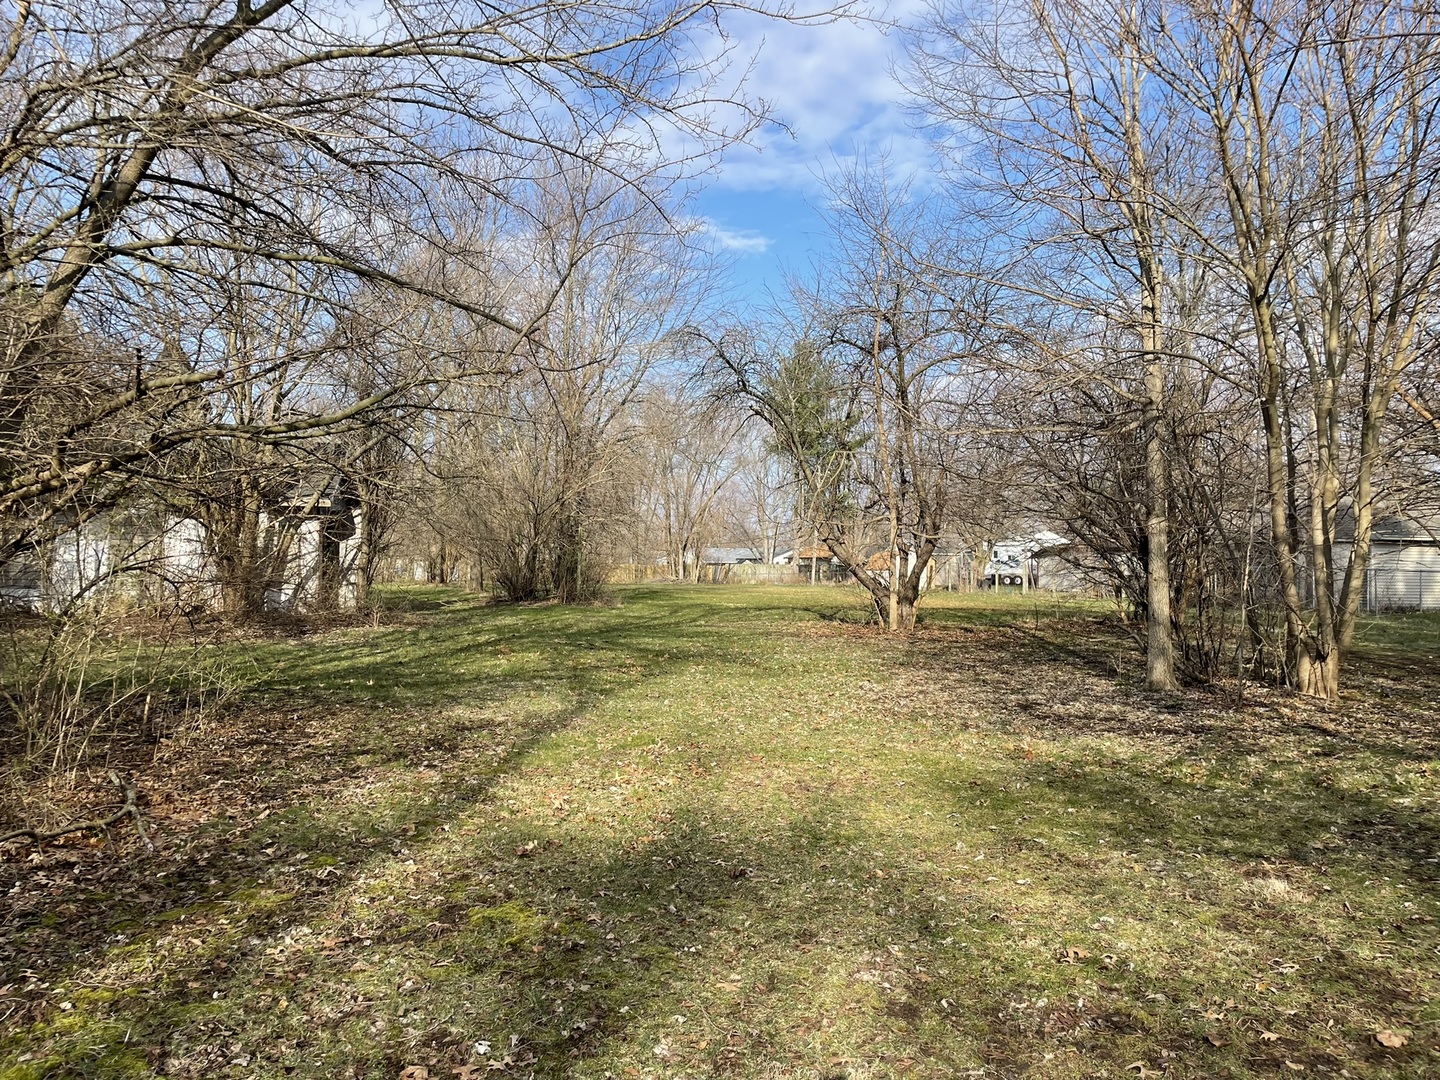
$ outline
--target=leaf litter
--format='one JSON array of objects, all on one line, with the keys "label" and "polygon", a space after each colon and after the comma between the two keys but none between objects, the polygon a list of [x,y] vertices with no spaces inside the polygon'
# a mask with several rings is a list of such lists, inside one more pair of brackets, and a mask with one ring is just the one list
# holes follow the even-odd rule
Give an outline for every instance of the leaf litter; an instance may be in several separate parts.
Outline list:
[{"label": "leaf litter", "polygon": [[[1150,696],[1128,679],[1124,643],[1093,618],[970,626],[962,604],[905,641],[811,616],[796,590],[650,590],[526,639],[527,613],[460,607],[406,629],[420,647],[506,629],[511,642],[495,664],[529,665],[530,676],[496,681],[482,667],[464,702],[447,693],[443,667],[393,701],[268,705],[263,693],[207,734],[205,751],[160,758],[138,780],[161,848],[150,854],[123,834],[5,854],[8,933],[0,947],[5,1035],[0,1063],[58,1062],[54,1075],[116,1075],[137,1066],[175,1075],[367,1075],[798,1076],[844,1063],[849,1075],[1204,1076],[1279,1071],[1418,1076],[1438,1051],[1403,1031],[1433,1030],[1436,848],[1420,824],[1436,805],[1435,735],[1416,720],[1435,673],[1421,669],[1410,698],[1370,698],[1364,673],[1339,707],[1315,706],[1251,686],[1238,703],[1218,689]],[[367,631],[337,630],[296,644],[297,663],[327,664],[338,648],[363,676]],[[561,682],[552,674],[583,635],[609,650]],[[725,611],[686,631],[686,608],[724,601]],[[641,611],[664,626],[637,636],[621,618]]]}]

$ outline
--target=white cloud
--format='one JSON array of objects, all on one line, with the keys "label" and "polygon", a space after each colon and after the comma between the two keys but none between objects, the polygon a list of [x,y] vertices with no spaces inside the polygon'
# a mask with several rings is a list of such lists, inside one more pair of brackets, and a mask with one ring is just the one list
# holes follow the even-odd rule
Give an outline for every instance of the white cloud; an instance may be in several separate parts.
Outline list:
[{"label": "white cloud", "polygon": [[732,229],[710,219],[702,219],[701,227],[705,234],[714,239],[721,249],[743,255],[762,254],[769,250],[773,242],[770,238],[754,230],[746,229]]},{"label": "white cloud", "polygon": [[[751,139],[751,145],[731,148],[716,173],[717,184],[735,190],[783,190],[809,194],[817,191],[820,175],[854,161],[887,158],[895,175],[925,175],[934,161],[929,145],[907,122],[906,109],[912,97],[893,72],[904,61],[901,33],[876,22],[845,20],[809,26],[750,16],[731,25],[737,53],[759,53],[744,86],[747,95],[766,101],[779,125],[768,126]],[[919,10],[912,4],[892,5],[886,15],[898,22]]]}]

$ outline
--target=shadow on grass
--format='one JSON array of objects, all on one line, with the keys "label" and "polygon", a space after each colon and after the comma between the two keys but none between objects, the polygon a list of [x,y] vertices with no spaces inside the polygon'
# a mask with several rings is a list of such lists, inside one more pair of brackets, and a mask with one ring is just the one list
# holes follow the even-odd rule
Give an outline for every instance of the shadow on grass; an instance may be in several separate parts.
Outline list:
[{"label": "shadow on grass", "polygon": [[[1090,969],[1088,987],[1111,1033],[1144,1033],[1136,1057],[1166,1046],[1171,1068],[1186,1076],[1283,1074],[1288,1062],[1327,1072],[1373,1067],[1363,1075],[1422,1076],[1437,1050],[1420,1039],[1393,1051],[1375,1042],[1375,1030],[1386,1026],[1422,1031],[1435,1022],[1436,901],[1440,899],[1440,829],[1423,809],[1396,806],[1381,783],[1369,790],[1348,789],[1320,770],[1265,762],[1257,776],[1238,767],[1242,759],[1106,759],[1077,746],[1071,756],[1032,761],[1018,755],[987,775],[952,778],[942,770],[928,778],[928,789],[949,817],[996,822],[989,849],[972,882],[987,870],[997,919],[1016,917],[1030,932],[1091,946],[1058,956],[1058,964]],[[989,1001],[1023,1000],[1026,978],[1011,971],[998,980],[978,979]],[[1000,1045],[1020,1046],[1031,1014],[1009,1012],[992,1030]],[[1284,1042],[1256,1039],[1254,1034],[1293,1018]],[[1032,998],[1055,1000],[1054,985],[1031,977]],[[1031,892],[1060,894],[1064,902],[1037,909]],[[1127,1010],[1104,1005],[1122,988]],[[1229,1044],[1233,1048],[1206,1065],[1202,1056]]]},{"label": "shadow on grass", "polygon": [[[246,646],[260,675],[241,695],[224,729],[202,733],[182,770],[191,786],[213,789],[216,819],[180,840],[184,848],[132,856],[56,896],[47,891],[47,880],[63,889],[65,872],[83,860],[62,845],[39,863],[12,862],[4,868],[5,885],[29,902],[10,911],[0,957],[6,970],[30,973],[31,989],[74,974],[74,964],[94,964],[97,944],[118,941],[121,952],[137,952],[187,919],[232,909],[243,915],[251,933],[261,933],[342,892],[366,867],[394,857],[411,836],[440,828],[469,810],[536,747],[612,694],[719,652],[697,622],[705,608],[676,612],[639,603],[629,610],[482,607],[460,593],[424,590],[415,610],[426,612],[418,625]],[[331,800],[362,779],[368,796],[342,807]]]},{"label": "shadow on grass", "polygon": [[[676,810],[658,836],[619,837],[604,856],[537,833],[499,834],[457,815],[406,850],[383,874],[322,897],[249,902],[225,932],[168,955],[113,997],[80,1000],[72,1032],[59,1021],[32,1031],[32,1040],[47,1039],[65,1076],[119,1077],[126,1062],[185,1077],[222,1075],[240,1059],[251,1075],[396,1076],[408,1065],[425,1064],[435,1077],[493,1061],[506,1074],[542,1077],[621,1075],[637,1060],[691,1075],[811,1075],[840,1080],[859,1064],[863,1075],[952,1075],[984,1067],[1006,1076],[1026,1071],[1036,1037],[1060,1038],[1120,1070],[1146,1033],[1132,1003],[1048,1010],[1038,1019],[1006,1013],[1008,1001],[1045,990],[1010,962],[1013,930],[984,895],[961,895],[958,906],[895,864],[904,854],[854,818],[849,800],[816,796],[792,817],[759,827]],[[957,937],[964,956],[993,958],[981,970],[946,968],[943,953]],[[82,1041],[88,1056],[64,1056]]]},{"label": "shadow on grass", "polygon": [[[817,608],[815,597],[634,589],[620,608],[480,607],[438,594],[416,624],[259,649],[271,666],[247,697],[252,741],[204,767],[217,779],[277,807],[234,806],[235,821],[201,830],[183,850],[136,861],[127,885],[66,898],[66,910],[35,911],[11,935],[9,962],[69,991],[69,1010],[36,988],[0,1048],[41,1054],[30,1076],[390,1076],[424,1063],[438,1076],[495,1061],[515,1075],[595,1077],[638,1061],[700,1074],[845,1076],[857,1043],[873,1076],[899,1074],[919,1061],[935,1077],[984,1066],[1001,1076],[1019,1075],[1045,1052],[1078,1048],[1114,1074],[1179,1031],[1200,1044],[1194,1018],[1161,1018],[1146,993],[1196,993],[1207,971],[1115,973],[1045,960],[1043,979],[1016,961],[1029,946],[1004,885],[1053,861],[1076,902],[1119,889],[1115,871],[1080,852],[1034,846],[1026,817],[1221,866],[1351,879],[1392,876],[1433,891],[1440,837],[1417,810],[1331,781],[1314,761],[1273,777],[1245,772],[1243,747],[1214,751],[1196,776],[1182,776],[1180,759],[1023,761],[959,782],[936,766],[925,811],[1015,828],[1000,838],[1016,865],[960,883],[924,867],[911,842],[856,820],[865,785],[843,797],[809,796],[789,818],[699,815],[699,794],[685,791],[671,814],[645,835],[594,824],[590,844],[497,807],[493,790],[549,739],[612,695],[705,661],[748,662],[730,620],[742,617],[756,632]],[[1025,685],[1028,644],[1036,666],[1058,658],[1028,632],[1002,627],[963,671],[1000,699]],[[1346,1006],[1410,992],[1375,962],[1334,952],[1328,984]],[[1283,917],[1202,896],[1184,903],[1236,922],[1235,935],[1284,930]],[[1051,736],[1094,735],[1093,719],[1055,716]],[[920,659],[954,678],[954,641]],[[1255,1052],[1250,1068],[1279,1071],[1286,1059],[1280,1049]],[[863,1014],[862,1038],[826,1033]],[[1184,891],[1182,871],[1146,869]]]},{"label": "shadow on grass", "polygon": [[[209,914],[225,928],[157,957],[158,941],[127,943],[92,964],[105,993],[75,995],[70,1012],[38,1022],[24,1037],[49,1063],[37,1076],[118,1077],[149,1069],[184,1077],[224,1075],[239,1060],[252,1075],[395,1076],[408,1065],[427,1064],[439,1074],[492,1061],[517,1075],[568,1077],[578,1064],[638,1043],[652,1061],[678,1057],[715,1075],[802,1059],[794,1032],[811,1006],[803,999],[813,970],[845,984],[846,999],[827,1004],[876,1006],[883,975],[904,985],[905,971],[886,950],[893,938],[916,941],[927,926],[922,910],[868,876],[831,880],[822,904],[806,883],[825,880],[829,865],[817,858],[814,822],[797,822],[763,837],[744,831],[715,834],[713,825],[678,814],[662,837],[619,844],[605,859],[542,842],[523,858],[509,844],[471,838],[453,817],[454,836],[438,831],[400,854],[416,871],[392,864],[389,876],[318,894],[270,892],[221,903]],[[902,998],[875,1008],[893,1043],[871,1047],[876,1062],[916,1053],[919,1015]],[[938,1068],[975,1065],[931,1033],[918,1047]],[[149,948],[152,964],[121,977],[126,955]],[[699,997],[718,995],[729,1011],[713,1022]],[[858,895],[864,916],[849,925],[836,915]],[[852,982],[851,952],[867,958],[866,982]],[[893,913],[879,932],[867,923],[882,903]],[[827,970],[826,949],[846,951],[835,970]],[[184,939],[183,917],[168,934]],[[784,957],[813,956],[794,967]]]},{"label": "shadow on grass", "polygon": [[1303,868],[1313,873],[1352,872],[1364,878],[1394,880],[1440,896],[1440,824],[1422,807],[1404,805],[1377,782],[1375,792],[1343,786],[1324,769],[1298,764],[1255,772],[1239,767],[1239,755],[1230,759],[1212,757],[1195,781],[1183,781],[1158,762],[1149,772],[1138,771],[1138,763],[1065,761],[1047,765],[1032,764],[1026,772],[1029,795],[1040,813],[1057,815],[1078,808],[1095,821],[1107,822],[1115,842],[1150,842],[1183,855],[1200,855],[1260,866]]},{"label": "shadow on grass", "polygon": [[[621,1075],[637,1061],[679,1074],[848,1076],[857,1059],[871,1075],[949,1076],[983,1067],[1000,1076],[1019,1076],[1051,1053],[1082,1054],[1089,1075],[1119,1075],[1135,1058],[1165,1046],[1176,1075],[1237,1075],[1283,1069],[1286,1059],[1333,1068],[1356,1061],[1303,1045],[1236,1047],[1215,1067],[1205,1021],[1181,1004],[1236,976],[1223,959],[1191,958],[1183,933],[1138,967],[1102,969],[1099,956],[1031,964],[1034,932],[1008,882],[926,875],[898,842],[855,818],[853,799],[818,796],[775,822],[720,822],[681,803],[656,835],[619,834],[608,844],[586,844],[532,820],[501,828],[479,811],[453,814],[342,888],[303,896],[261,892],[210,911],[210,935],[175,924],[159,960],[122,978],[127,946],[99,960],[92,984],[120,988],[111,996],[78,997],[71,1013],[35,1027],[28,1037],[57,1053],[54,1076],[112,1077],[128,1063],[179,1077],[224,1075],[241,1060],[247,1075],[396,1076],[408,1065],[427,1065],[433,1077],[494,1062],[500,1074],[542,1077]],[[1227,920],[1237,941],[1268,934],[1326,954],[1327,975],[1313,997],[1340,1012],[1378,1002],[1390,1008],[1408,992],[1396,967],[1350,955],[1288,924],[1283,912],[1236,904],[1216,895],[1185,896],[1182,852],[1265,862],[1272,874],[1283,847],[1319,834],[1324,814],[1301,826],[1267,824],[1277,802],[1255,803],[1212,827],[1191,822],[1221,804],[1111,769],[1091,776],[1017,764],[1012,775],[1030,783],[1022,796],[1009,784],[966,785],[966,798],[934,809],[973,810],[974,799],[989,799],[997,822],[1022,806],[1034,817],[1065,822],[1067,810],[1132,847],[1152,839],[1177,859],[1149,860],[1145,873],[1172,897],[1151,916],[1157,926],[1179,909]],[[996,842],[1017,845],[1006,875],[1060,869],[1071,900],[1106,908],[1122,886],[1112,868],[1002,834]],[[1393,866],[1363,850],[1352,871],[1391,872]],[[1419,1046],[1382,1063],[1423,1062]],[[1238,1006],[1265,1018],[1263,994]],[[1134,885],[1127,904],[1143,912],[1146,894]],[[844,1025],[863,1015],[862,1035]]]}]

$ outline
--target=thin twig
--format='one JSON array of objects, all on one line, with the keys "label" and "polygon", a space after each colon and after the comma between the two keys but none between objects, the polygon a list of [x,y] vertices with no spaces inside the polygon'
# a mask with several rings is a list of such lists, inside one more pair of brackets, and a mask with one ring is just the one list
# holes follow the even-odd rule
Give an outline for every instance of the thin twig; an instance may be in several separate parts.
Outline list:
[{"label": "thin twig", "polygon": [[47,832],[32,828],[23,828],[0,836],[0,845],[26,837],[38,845],[75,832],[94,829],[106,829],[128,816],[133,818],[139,836],[148,850],[154,850],[154,846],[145,827],[137,805],[138,794],[135,787],[128,777],[122,777],[111,769],[107,774],[110,780],[120,788],[125,797],[123,806],[110,816],[102,819],[91,819],[73,823],[61,829]]}]

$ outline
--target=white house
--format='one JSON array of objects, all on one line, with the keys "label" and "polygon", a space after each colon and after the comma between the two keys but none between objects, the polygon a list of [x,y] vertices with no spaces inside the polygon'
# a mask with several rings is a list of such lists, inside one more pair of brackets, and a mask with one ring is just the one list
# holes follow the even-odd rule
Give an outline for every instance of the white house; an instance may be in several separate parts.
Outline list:
[{"label": "white house", "polygon": [[[0,603],[38,610],[62,610],[79,601],[182,607],[196,611],[217,606],[221,596],[216,560],[206,527],[200,520],[170,510],[120,508],[85,522],[0,573]],[[286,498],[263,513],[260,522],[261,546],[269,565],[263,600],[266,610],[296,612],[319,608],[349,610],[355,608],[358,548],[357,504],[337,478],[309,488],[297,486]]]},{"label": "white house", "polygon": [[[1372,612],[1391,610],[1440,610],[1440,514],[1398,514],[1381,517],[1373,526],[1371,552],[1362,591],[1362,608]],[[1337,546],[1335,562],[1341,574],[1349,564],[1350,543]]]}]

